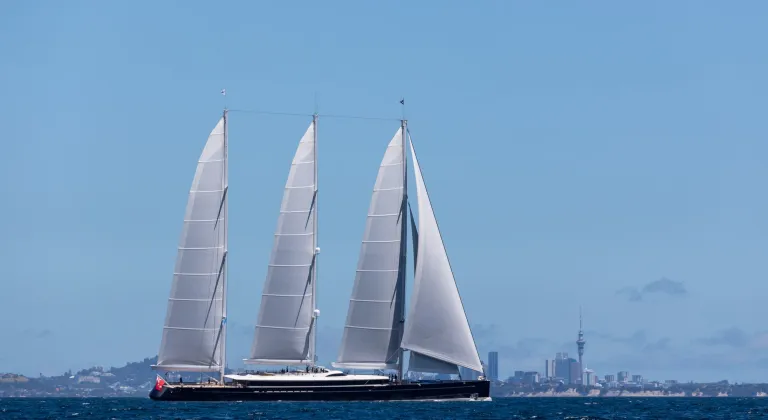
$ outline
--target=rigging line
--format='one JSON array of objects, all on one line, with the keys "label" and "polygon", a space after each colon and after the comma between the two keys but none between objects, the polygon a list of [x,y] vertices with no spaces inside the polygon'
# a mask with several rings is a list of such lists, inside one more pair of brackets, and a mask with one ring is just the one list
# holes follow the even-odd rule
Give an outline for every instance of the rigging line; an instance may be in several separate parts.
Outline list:
[{"label": "rigging line", "polygon": [[[382,117],[359,116],[338,114],[318,114],[319,117],[328,118],[351,119],[371,120],[390,121],[400,121],[400,118]],[[313,114],[300,113],[278,112],[257,110],[239,109],[230,109],[229,112],[236,112],[256,114],[271,115],[295,116],[308,117],[312,117]]]},{"label": "rigging line", "polygon": [[339,114],[319,114],[319,116],[326,118],[354,119],[370,120],[393,121],[400,121],[400,118],[377,117],[361,116],[343,115]]},{"label": "rigging line", "polygon": [[258,110],[236,109],[230,109],[229,112],[238,112],[255,114],[276,115],[294,116],[311,117],[313,116],[313,114],[295,113],[280,112],[264,111]]}]

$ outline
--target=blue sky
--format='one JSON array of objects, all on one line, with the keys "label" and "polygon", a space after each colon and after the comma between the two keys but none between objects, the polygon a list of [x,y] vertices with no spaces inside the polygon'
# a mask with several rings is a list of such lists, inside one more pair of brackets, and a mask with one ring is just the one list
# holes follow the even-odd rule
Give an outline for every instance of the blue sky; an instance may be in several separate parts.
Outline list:
[{"label": "blue sky", "polygon": [[[768,175],[766,128],[768,5],[760,1],[532,2],[499,1],[463,2],[183,2],[13,1],[0,4],[0,117],[3,145],[0,261],[4,268],[0,291],[0,370],[50,374],[94,364],[117,365],[157,353],[186,196],[200,151],[224,104],[219,91],[226,87],[228,107],[311,114],[316,98],[321,113],[398,117],[403,95],[425,178],[480,351],[501,350],[501,375],[520,369],[543,369],[543,359],[559,351],[575,352],[579,304],[584,305],[587,365],[602,375],[624,369],[658,379],[768,381],[767,281],[768,199],[762,192]],[[230,121],[230,360],[247,355],[283,186],[293,152],[310,118],[232,113]],[[332,361],[340,337],[376,168],[398,122],[329,119],[320,120],[320,244],[323,250],[319,302],[322,314],[321,360]]]}]

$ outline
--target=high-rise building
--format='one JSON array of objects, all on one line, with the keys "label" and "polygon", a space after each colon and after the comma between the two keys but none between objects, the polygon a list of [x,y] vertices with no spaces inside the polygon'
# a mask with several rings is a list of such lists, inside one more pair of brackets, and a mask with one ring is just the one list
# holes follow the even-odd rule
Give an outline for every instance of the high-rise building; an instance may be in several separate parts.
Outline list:
[{"label": "high-rise building", "polygon": [[568,357],[568,354],[564,352],[557,352],[554,360],[547,360],[545,368],[548,378],[555,378],[561,380],[565,383],[570,384],[580,384],[582,381],[582,371],[581,366],[577,360]]},{"label": "high-rise building", "polygon": [[643,383],[643,376],[641,375],[632,375],[632,382],[635,383],[639,384]]},{"label": "high-rise building", "polygon": [[617,373],[618,382],[628,382],[629,380],[629,372],[625,371],[621,371]]},{"label": "high-rise building", "polygon": [[488,355],[489,363],[488,376],[489,380],[493,381],[497,381],[499,377],[498,370],[499,366],[498,365],[498,352],[494,351],[490,351]]},{"label": "high-rise building", "polygon": [[544,378],[553,378],[556,376],[555,373],[555,360],[546,359],[545,362]]},{"label": "high-rise building", "polygon": [[539,373],[537,372],[530,371],[528,372],[524,372],[522,379],[522,383],[531,385],[539,383]]},{"label": "high-rise building", "polygon": [[577,384],[581,384],[582,382],[583,371],[579,362],[574,359],[568,359],[569,363],[569,370],[568,383],[576,385]]},{"label": "high-rise building", "polygon": [[586,368],[584,370],[584,385],[591,386],[595,386],[597,383],[597,377],[594,371],[590,369]]},{"label": "high-rise building", "polygon": [[570,365],[572,359],[568,358],[567,353],[557,353],[554,361],[554,377],[561,379],[566,383],[570,383],[570,376],[571,372]]},{"label": "high-rise building", "polygon": [[614,375],[605,375],[604,378],[605,382],[611,383],[616,382],[616,376]]}]

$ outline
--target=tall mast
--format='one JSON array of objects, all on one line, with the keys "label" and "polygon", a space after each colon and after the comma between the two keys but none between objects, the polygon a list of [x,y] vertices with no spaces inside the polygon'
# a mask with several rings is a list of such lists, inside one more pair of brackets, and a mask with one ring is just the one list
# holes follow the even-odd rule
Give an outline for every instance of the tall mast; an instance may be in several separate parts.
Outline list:
[{"label": "tall mast", "polygon": [[318,231],[318,174],[317,151],[317,129],[318,115],[316,111],[313,116],[313,150],[314,172],[314,208],[312,209],[313,219],[313,240],[314,266],[312,272],[312,317],[313,315],[312,329],[313,341],[311,355],[311,362],[313,366],[317,364],[316,359],[319,310],[317,308],[317,275],[319,263],[319,252],[317,235]]},{"label": "tall mast", "polygon": [[[224,204],[223,226],[224,230],[223,239],[223,245],[224,271],[222,287],[222,305],[221,334],[221,366],[220,381],[223,385],[226,367],[226,326],[227,306],[226,302],[227,294],[228,258],[228,206],[226,202]],[[224,128],[223,153],[224,162],[223,191],[223,199],[228,200],[227,194],[228,186],[228,111],[225,106],[223,113]]]},{"label": "tall mast", "polygon": [[[407,211],[408,207],[407,182],[407,155],[406,151],[407,135],[407,121],[403,118],[401,121],[403,176],[403,191],[401,211],[401,240],[400,271],[399,276],[401,281],[397,283],[397,300],[399,304],[399,312],[396,316],[400,318],[400,324],[398,342],[402,341],[405,319],[406,264],[407,250],[407,226],[408,222]],[[398,365],[398,377],[401,382],[403,378],[404,352],[401,346],[399,350]]]}]

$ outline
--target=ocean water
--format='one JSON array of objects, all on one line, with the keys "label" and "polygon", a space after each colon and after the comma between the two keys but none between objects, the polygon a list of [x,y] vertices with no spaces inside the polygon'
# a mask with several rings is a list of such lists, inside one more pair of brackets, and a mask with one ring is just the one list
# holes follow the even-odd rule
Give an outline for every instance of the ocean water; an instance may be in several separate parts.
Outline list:
[{"label": "ocean water", "polygon": [[180,403],[158,402],[140,398],[90,399],[67,398],[33,399],[0,399],[0,419],[171,419],[313,419],[336,419],[345,420],[370,419],[389,420],[412,419],[665,419],[768,419],[768,398],[621,398],[498,398],[491,402],[398,402],[358,403],[248,403]]}]

